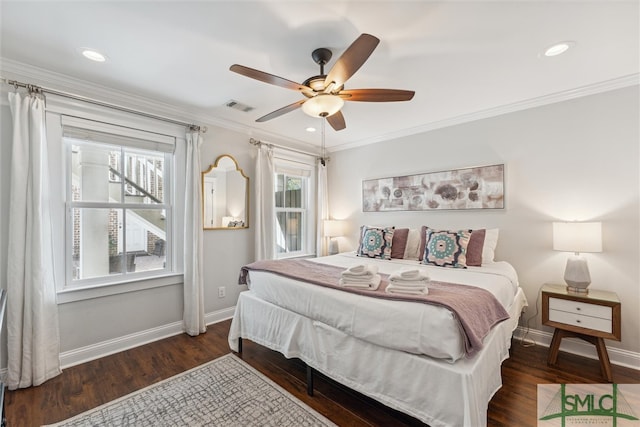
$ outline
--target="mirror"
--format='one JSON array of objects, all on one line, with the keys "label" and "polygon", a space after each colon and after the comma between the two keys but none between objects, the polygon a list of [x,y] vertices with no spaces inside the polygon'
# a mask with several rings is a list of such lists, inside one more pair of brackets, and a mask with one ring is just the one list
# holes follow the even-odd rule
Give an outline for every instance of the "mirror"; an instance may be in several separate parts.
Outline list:
[{"label": "mirror", "polygon": [[203,226],[204,230],[217,229],[244,229],[249,227],[249,218],[248,214],[249,208],[249,179],[239,167],[235,159],[229,155],[221,155],[216,160],[206,171],[202,173]]}]

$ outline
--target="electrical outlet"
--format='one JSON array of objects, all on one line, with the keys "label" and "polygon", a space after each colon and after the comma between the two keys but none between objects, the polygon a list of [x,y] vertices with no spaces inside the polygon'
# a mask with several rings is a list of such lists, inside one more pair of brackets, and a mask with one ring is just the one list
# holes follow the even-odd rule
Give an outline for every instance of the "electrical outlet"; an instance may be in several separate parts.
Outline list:
[{"label": "electrical outlet", "polygon": [[225,287],[219,287],[218,290],[218,297],[220,298],[224,298],[226,295],[226,291]]}]

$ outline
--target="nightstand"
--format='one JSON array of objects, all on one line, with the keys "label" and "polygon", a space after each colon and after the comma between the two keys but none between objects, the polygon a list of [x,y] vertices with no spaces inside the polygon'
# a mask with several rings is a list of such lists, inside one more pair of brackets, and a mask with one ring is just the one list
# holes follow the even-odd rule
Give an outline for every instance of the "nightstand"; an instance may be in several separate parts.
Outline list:
[{"label": "nightstand", "polygon": [[621,340],[621,304],[616,294],[612,292],[590,289],[587,294],[567,292],[567,286],[561,285],[544,284],[542,288],[542,324],[554,327],[555,329],[548,356],[548,364],[552,366],[556,364],[561,340],[566,337],[578,337],[595,345],[597,350],[602,372],[607,381],[612,382],[611,366],[604,339]]}]

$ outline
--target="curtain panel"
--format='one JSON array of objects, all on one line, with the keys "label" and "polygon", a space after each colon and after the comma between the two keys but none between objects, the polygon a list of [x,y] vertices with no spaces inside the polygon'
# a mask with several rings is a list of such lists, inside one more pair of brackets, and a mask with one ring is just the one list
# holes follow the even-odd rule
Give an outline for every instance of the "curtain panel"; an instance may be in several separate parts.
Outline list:
[{"label": "curtain panel", "polygon": [[199,132],[188,132],[186,136],[186,175],[184,193],[185,197],[184,214],[184,303],[183,321],[186,333],[193,336],[206,332],[204,305],[203,253],[202,195],[200,159],[200,149],[202,142],[202,137]]},{"label": "curtain panel", "polygon": [[48,158],[45,125],[45,102],[40,94],[8,93],[13,127],[10,191],[7,282],[7,337],[8,351],[7,384],[10,390],[39,385],[61,373],[59,358],[60,347],[58,313],[56,294],[48,181]]},{"label": "curtain panel", "polygon": [[265,144],[260,144],[258,148],[256,163],[256,180],[255,187],[256,191],[255,226],[255,260],[275,259],[275,221],[274,188],[275,185],[274,178],[275,171],[273,157],[273,149]]}]

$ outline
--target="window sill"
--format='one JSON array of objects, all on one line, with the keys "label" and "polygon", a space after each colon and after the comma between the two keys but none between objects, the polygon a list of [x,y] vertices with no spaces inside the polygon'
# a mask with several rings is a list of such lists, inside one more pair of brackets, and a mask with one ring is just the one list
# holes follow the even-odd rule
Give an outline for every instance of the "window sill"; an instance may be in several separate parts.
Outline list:
[{"label": "window sill", "polygon": [[57,292],[57,305],[79,301],[132,292],[148,289],[174,285],[183,283],[183,274],[177,274],[174,273],[163,276],[158,276],[112,284],[103,284],[90,286],[66,288]]}]

